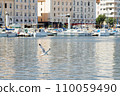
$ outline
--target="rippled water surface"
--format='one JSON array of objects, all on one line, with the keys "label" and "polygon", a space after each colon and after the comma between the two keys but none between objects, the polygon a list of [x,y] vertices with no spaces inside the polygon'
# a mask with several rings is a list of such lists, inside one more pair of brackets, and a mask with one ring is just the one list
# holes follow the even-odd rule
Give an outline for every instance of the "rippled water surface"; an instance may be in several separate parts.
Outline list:
[{"label": "rippled water surface", "polygon": [[[4,80],[8,79],[21,80],[37,80],[35,79],[42,80],[107,80],[111,80],[115,79],[116,80],[120,80],[120,37],[47,37],[43,38],[0,38],[0,79],[4,79]],[[42,55],[40,55],[42,52],[39,46],[38,46],[40,42],[46,50],[50,48],[51,48],[49,55],[40,56]]]}]

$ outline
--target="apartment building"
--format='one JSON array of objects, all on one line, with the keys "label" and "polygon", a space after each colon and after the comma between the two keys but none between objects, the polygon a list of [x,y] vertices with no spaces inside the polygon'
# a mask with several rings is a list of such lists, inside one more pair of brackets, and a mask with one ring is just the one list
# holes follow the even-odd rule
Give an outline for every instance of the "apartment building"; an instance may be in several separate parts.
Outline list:
[{"label": "apartment building", "polygon": [[73,21],[72,22],[76,24],[78,23],[79,24],[92,24],[96,23],[96,0],[73,0]]},{"label": "apartment building", "polygon": [[97,11],[96,9],[96,14],[97,18],[100,14],[105,14],[107,18],[108,17],[116,18],[118,23],[120,22],[120,0],[100,0],[100,1],[96,3],[96,7]]},{"label": "apartment building", "polygon": [[38,0],[38,21],[40,26],[48,26],[50,24],[54,27],[58,26],[59,28],[62,25],[67,24],[68,20],[68,18],[66,16],[68,13],[71,17],[71,24],[73,25],[90,24],[94,24],[96,20],[96,0]]},{"label": "apartment building", "polygon": [[5,18],[6,20],[5,15],[6,11],[9,15],[9,24],[20,24],[21,26],[28,27],[37,26],[38,19],[37,16],[37,0],[0,0],[0,24],[1,26],[5,26]]}]

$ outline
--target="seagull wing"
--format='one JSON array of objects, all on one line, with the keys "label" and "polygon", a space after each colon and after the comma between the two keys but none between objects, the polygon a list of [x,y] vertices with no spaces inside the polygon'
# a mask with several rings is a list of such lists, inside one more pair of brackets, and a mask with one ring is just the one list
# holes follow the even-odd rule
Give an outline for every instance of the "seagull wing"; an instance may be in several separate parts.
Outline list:
[{"label": "seagull wing", "polygon": [[45,49],[43,48],[41,44],[39,44],[40,48],[42,49],[43,53],[45,53]]},{"label": "seagull wing", "polygon": [[46,50],[46,54],[50,51],[50,47],[47,52]]}]

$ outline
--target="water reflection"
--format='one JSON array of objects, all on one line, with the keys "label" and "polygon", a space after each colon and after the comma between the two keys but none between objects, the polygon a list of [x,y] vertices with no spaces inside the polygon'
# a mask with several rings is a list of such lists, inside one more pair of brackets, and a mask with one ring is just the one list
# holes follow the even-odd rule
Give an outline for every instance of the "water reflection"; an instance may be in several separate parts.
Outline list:
[{"label": "water reflection", "polygon": [[[113,73],[114,59],[114,42],[100,42],[95,44],[97,45],[95,46],[96,50],[95,49],[96,53],[95,51],[96,55],[95,53],[96,57],[95,60],[96,64],[95,67],[96,65],[97,71],[96,73],[97,77],[95,78],[100,79],[113,79]],[[106,78],[103,78],[104,77]]]},{"label": "water reflection", "polygon": [[114,48],[115,49],[114,56],[114,61],[115,65],[112,67],[114,68],[113,77],[115,80],[120,80],[120,74],[119,76],[120,72],[120,38],[116,38],[116,40]]},{"label": "water reflection", "polygon": [[[15,60],[14,55],[15,57],[14,52],[14,43],[13,39],[1,38],[0,43],[0,78],[3,79],[12,79],[12,77],[15,72],[15,70],[11,67],[13,67],[15,63]],[[9,50],[11,51],[8,51]]]},{"label": "water reflection", "polygon": [[[119,63],[120,65],[120,60],[118,59],[120,56],[119,54],[120,50],[119,48],[120,44],[119,42],[120,40],[118,37],[48,37],[44,38],[0,38],[0,79],[13,79],[22,80],[29,79],[36,80],[34,79],[47,80],[67,80],[73,80],[71,79],[78,80],[91,80],[89,79],[96,80],[105,80],[111,79],[109,80],[116,79],[120,79],[120,75],[119,77],[120,72],[119,70],[120,68]],[[50,48],[51,48],[51,50],[48,55],[42,56],[40,55],[42,52],[38,45],[39,45],[39,42],[46,50]]]}]

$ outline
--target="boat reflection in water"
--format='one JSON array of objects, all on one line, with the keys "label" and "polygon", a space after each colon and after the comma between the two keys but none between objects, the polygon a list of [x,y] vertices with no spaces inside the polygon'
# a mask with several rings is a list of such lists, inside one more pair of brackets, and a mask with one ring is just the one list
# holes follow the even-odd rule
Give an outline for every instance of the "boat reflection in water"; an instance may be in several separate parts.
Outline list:
[{"label": "boat reflection in water", "polygon": [[[120,38],[118,37],[67,37],[55,36],[57,37],[53,37],[35,38],[34,37],[28,38],[0,38],[0,79],[5,79],[26,80],[26,79],[33,80],[83,80],[107,80],[120,79],[120,75],[119,77],[120,71],[120,65],[119,67],[120,62],[119,55],[120,51],[120,47],[119,49],[120,43]],[[40,54],[42,53],[41,49],[39,46],[40,43],[45,49],[46,50],[50,48],[52,48],[51,49],[48,55],[41,56]]]}]

